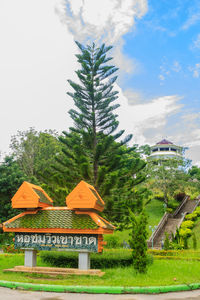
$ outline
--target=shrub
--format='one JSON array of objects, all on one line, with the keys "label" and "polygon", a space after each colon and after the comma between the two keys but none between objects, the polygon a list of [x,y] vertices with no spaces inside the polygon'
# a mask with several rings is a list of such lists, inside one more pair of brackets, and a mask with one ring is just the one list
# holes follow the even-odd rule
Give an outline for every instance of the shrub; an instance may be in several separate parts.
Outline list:
[{"label": "shrub", "polygon": [[198,216],[198,213],[194,211],[194,212],[185,216],[185,220],[196,220]]},{"label": "shrub", "polygon": [[192,235],[193,249],[196,250],[197,248],[197,241],[195,233],[193,231]]},{"label": "shrub", "polygon": [[195,192],[197,193],[193,193],[190,197],[191,200],[195,200],[199,195],[199,192]]},{"label": "shrub", "polygon": [[169,234],[166,232],[165,233],[164,247],[164,250],[169,250],[170,248]]},{"label": "shrub", "polygon": [[147,253],[147,241],[146,243],[147,237],[147,228],[146,230],[147,222],[147,217],[144,211],[143,211],[137,216],[135,216],[133,212],[129,210],[130,214],[131,228],[132,230],[130,234],[130,241],[129,241],[132,251],[133,262],[133,266],[136,271],[140,273],[146,273],[147,271],[148,260]]},{"label": "shrub", "polygon": [[191,229],[187,228],[180,228],[179,235],[180,233],[180,237],[184,238],[183,239],[187,237],[191,236],[192,232]]},{"label": "shrub", "polygon": [[[124,250],[122,251],[110,252],[106,252],[101,254],[93,253],[91,253],[91,268],[98,269],[123,267],[132,265],[133,262],[132,255],[131,251]],[[77,268],[78,266],[78,253],[74,252],[62,252],[41,251],[40,254],[42,261],[48,264],[56,267],[60,267]]]},{"label": "shrub", "polygon": [[195,209],[195,213],[198,215],[196,216],[200,216],[200,207],[198,207]]},{"label": "shrub", "polygon": [[119,248],[121,246],[117,237],[113,235],[107,235],[105,238],[106,243],[107,241],[106,248]]},{"label": "shrub", "polygon": [[185,229],[186,228],[190,228],[190,229],[194,227],[194,222],[190,220],[189,220],[182,222],[181,227],[181,228]]},{"label": "shrub", "polygon": [[3,245],[2,248],[3,252],[6,253],[19,253],[24,251],[20,249],[15,249],[14,246],[14,244],[9,244],[11,245]]},{"label": "shrub", "polygon": [[169,200],[167,207],[172,209],[173,212],[177,207],[178,207],[179,203],[175,201],[172,199],[173,200]]},{"label": "shrub", "polygon": [[4,232],[0,234],[0,245],[12,244],[13,243],[14,233],[10,232]]},{"label": "shrub", "polygon": [[164,199],[164,194],[162,193],[158,194],[160,193],[156,194],[155,194],[154,198],[158,200],[163,201]]}]

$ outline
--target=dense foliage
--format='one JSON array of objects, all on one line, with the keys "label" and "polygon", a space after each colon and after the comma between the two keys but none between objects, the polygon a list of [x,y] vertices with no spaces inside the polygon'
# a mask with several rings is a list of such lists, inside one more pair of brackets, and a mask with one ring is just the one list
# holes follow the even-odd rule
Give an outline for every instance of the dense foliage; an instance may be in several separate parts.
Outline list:
[{"label": "dense foliage", "polygon": [[23,182],[24,180],[28,180],[26,176],[20,168],[19,164],[12,157],[6,156],[8,157],[5,157],[4,161],[0,166],[0,204],[1,202],[0,209],[0,222],[3,222],[17,214],[16,213],[16,211],[12,210],[11,205],[11,199],[18,189]]},{"label": "dense foliage", "polygon": [[[169,205],[170,200],[176,199],[176,195],[182,194],[184,196],[187,190],[187,186],[190,185],[188,175],[186,170],[188,165],[189,161],[182,159],[171,158],[169,159],[160,159],[149,161],[148,162],[146,170],[148,178],[147,185],[149,189],[154,190],[156,195],[156,190],[158,190],[161,195],[160,200],[162,197],[166,206],[170,206]],[[180,197],[181,202],[183,197]],[[177,200],[179,199],[177,196]]]}]

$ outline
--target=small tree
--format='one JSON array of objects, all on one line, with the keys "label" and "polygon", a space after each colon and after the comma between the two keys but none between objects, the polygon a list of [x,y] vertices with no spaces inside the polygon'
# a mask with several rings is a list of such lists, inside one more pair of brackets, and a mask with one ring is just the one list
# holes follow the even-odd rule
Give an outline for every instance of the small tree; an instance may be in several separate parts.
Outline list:
[{"label": "small tree", "polygon": [[187,180],[188,182],[188,176],[185,170],[189,163],[189,160],[173,158],[167,159],[161,159],[150,161],[148,162],[146,170],[147,171],[147,175],[150,179],[150,185],[147,187],[154,189],[156,188],[162,191],[165,204],[168,206],[169,200],[175,197],[176,194],[181,192],[184,193]]},{"label": "small tree", "polygon": [[148,258],[147,255],[147,241],[146,243],[147,237],[147,228],[146,230],[147,222],[147,217],[143,209],[142,211],[137,217],[131,210],[130,213],[130,218],[132,229],[131,235],[131,239],[129,241],[132,250],[133,264],[135,270],[140,273],[146,273],[147,271]]}]

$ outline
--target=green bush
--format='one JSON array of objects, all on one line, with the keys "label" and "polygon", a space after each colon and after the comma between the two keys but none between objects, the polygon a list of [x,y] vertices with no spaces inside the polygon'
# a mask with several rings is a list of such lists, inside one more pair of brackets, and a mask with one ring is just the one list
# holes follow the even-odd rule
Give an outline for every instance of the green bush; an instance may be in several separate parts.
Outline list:
[{"label": "green bush", "polygon": [[2,248],[3,252],[6,253],[21,253],[25,251],[21,249],[15,249],[14,244],[9,244],[7,245],[3,245]]},{"label": "green bush", "polygon": [[188,213],[185,217],[185,220],[196,220],[198,216],[198,214],[195,210],[193,213],[189,214]]},{"label": "green bush", "polygon": [[182,229],[189,228],[190,229],[194,227],[194,222],[190,220],[185,220],[187,221],[182,222],[181,227]]},{"label": "green bush", "polygon": [[200,207],[198,207],[195,209],[195,213],[198,215],[196,216],[200,216]]},{"label": "green bush", "polygon": [[164,247],[164,250],[169,250],[170,248],[169,234],[166,232],[165,233]]},{"label": "green bush", "polygon": [[[91,268],[94,269],[115,268],[119,267],[123,267],[132,265],[133,262],[132,255],[131,251],[124,250],[122,251],[110,252],[106,252],[101,254],[93,253],[91,253]],[[78,253],[74,252],[57,252],[45,251],[41,251],[40,254],[42,261],[48,264],[56,267],[60,267],[77,268],[78,266]],[[149,258],[149,263],[151,260],[151,258]]]},{"label": "green bush", "polygon": [[187,237],[191,236],[192,232],[191,229],[187,228],[180,228],[179,234],[180,236],[181,237],[185,239]]},{"label": "green bush", "polygon": [[158,193],[154,195],[154,198],[158,200],[163,201],[164,199],[164,194],[162,193]]},{"label": "green bush", "polygon": [[152,254],[152,255],[157,257],[158,256],[171,256],[188,257],[196,256],[200,257],[200,251],[182,250],[183,249],[179,250],[161,250],[153,249],[149,249],[148,252],[148,254]]},{"label": "green bush", "polygon": [[114,249],[122,247],[121,246],[119,242],[119,240],[116,236],[112,235],[107,235],[105,238],[105,240],[107,243],[105,247],[110,249]]},{"label": "green bush", "polygon": [[171,213],[173,213],[173,209],[172,208],[168,208],[167,207],[166,212]]},{"label": "green bush", "polygon": [[197,199],[199,195],[199,192],[195,192],[197,193],[192,193],[194,194],[190,195],[190,199],[193,200]]},{"label": "green bush", "polygon": [[173,212],[178,206],[180,204],[176,201],[173,200],[173,199],[168,201],[168,206],[167,204],[168,209],[171,208]]},{"label": "green bush", "polygon": [[8,232],[4,232],[0,234],[0,245],[3,246],[3,245],[12,244],[13,242],[14,237],[14,233],[10,232],[10,233]]}]

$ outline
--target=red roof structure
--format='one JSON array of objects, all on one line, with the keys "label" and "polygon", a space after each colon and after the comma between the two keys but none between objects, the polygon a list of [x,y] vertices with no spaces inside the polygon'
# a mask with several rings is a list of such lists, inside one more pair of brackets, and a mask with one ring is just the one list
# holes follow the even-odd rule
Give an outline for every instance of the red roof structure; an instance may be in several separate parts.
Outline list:
[{"label": "red roof structure", "polygon": [[167,144],[165,145],[169,144],[173,144],[173,143],[165,139],[161,140],[160,142],[156,143],[158,145],[165,144],[163,145]]}]

